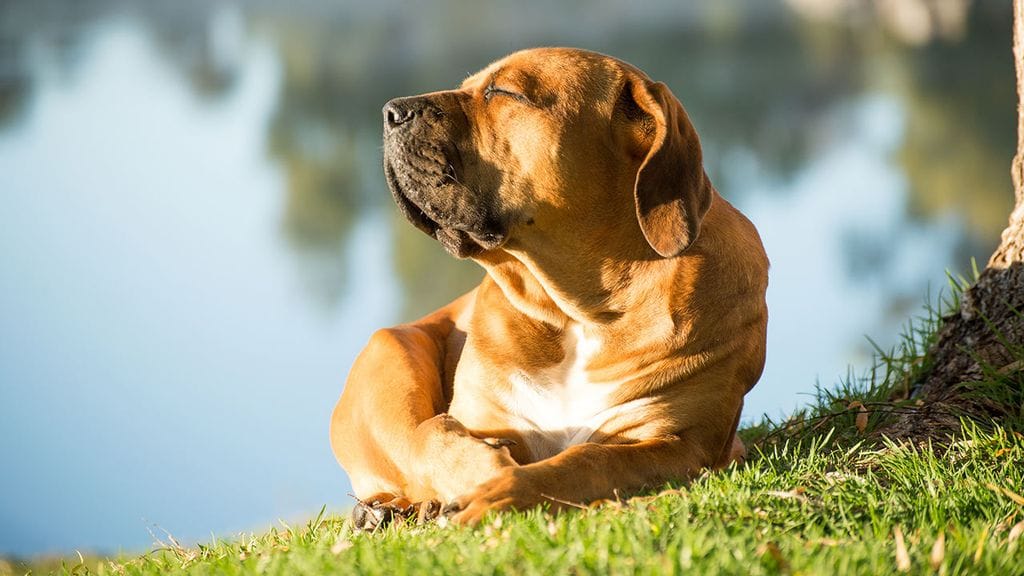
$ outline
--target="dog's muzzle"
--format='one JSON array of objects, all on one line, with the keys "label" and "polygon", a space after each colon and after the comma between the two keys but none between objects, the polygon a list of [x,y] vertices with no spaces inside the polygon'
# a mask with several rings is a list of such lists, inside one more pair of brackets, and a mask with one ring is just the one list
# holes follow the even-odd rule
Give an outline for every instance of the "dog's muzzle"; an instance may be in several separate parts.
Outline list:
[{"label": "dog's muzzle", "polygon": [[427,97],[410,97],[389,101],[384,107],[384,170],[386,179],[395,201],[403,215],[415,226],[440,242],[445,249],[456,257],[464,258],[501,245],[505,240],[505,233],[499,219],[493,216],[492,202],[464,183],[462,171],[462,156],[456,143],[458,135],[452,133],[451,112]]}]

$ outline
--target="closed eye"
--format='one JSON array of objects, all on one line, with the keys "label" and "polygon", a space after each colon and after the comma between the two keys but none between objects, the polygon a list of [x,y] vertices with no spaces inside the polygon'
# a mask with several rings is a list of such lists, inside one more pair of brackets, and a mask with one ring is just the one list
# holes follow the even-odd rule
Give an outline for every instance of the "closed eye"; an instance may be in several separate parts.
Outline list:
[{"label": "closed eye", "polygon": [[497,87],[493,83],[486,87],[483,94],[486,101],[490,101],[491,98],[496,95],[500,95],[510,97],[518,101],[525,103],[529,103],[529,100],[522,94],[505,88]]}]

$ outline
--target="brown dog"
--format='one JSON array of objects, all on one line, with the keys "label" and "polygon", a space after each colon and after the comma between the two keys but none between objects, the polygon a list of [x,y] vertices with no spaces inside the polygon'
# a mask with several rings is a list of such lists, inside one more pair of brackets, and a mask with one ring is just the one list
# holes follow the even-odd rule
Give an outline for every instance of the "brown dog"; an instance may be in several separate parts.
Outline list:
[{"label": "brown dog", "polygon": [[384,164],[387,180],[401,212],[455,256],[472,258],[488,271],[479,287],[423,319],[375,333],[354,365],[332,419],[331,440],[336,457],[349,475],[357,497],[378,511],[404,509],[412,502],[436,500],[448,504],[455,521],[476,523],[487,511],[590,501],[692,477],[704,468],[724,466],[744,452],[735,435],[744,395],[760,377],[765,357],[767,260],[755,227],[717,193],[704,172],[698,138],[684,110],[668,89],[622,61],[591,52],[559,48],[518,51],[465,80],[459,89],[393,100],[384,107]]}]

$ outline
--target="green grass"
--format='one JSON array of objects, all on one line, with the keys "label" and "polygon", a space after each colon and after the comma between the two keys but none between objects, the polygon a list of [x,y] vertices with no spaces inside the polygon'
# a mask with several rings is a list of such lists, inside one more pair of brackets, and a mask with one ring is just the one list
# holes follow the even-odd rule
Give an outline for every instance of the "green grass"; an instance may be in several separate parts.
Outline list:
[{"label": "green grass", "polygon": [[[871,449],[858,445],[841,448],[830,434],[811,441],[779,444],[741,467],[700,477],[687,488],[553,517],[539,511],[495,516],[481,528],[466,529],[449,526],[394,526],[375,534],[353,533],[343,519],[319,517],[301,528],[289,528],[186,548],[175,546],[137,558],[101,563],[91,571],[102,574],[398,574],[560,574],[569,573],[672,574],[686,572],[698,574],[888,574],[897,571],[897,532],[902,533],[910,573],[939,573],[1024,574],[1024,497],[1024,436],[1000,429],[985,432],[974,426],[958,441],[940,450],[883,444]],[[933,553],[940,536],[945,543]]]},{"label": "green grass", "polygon": [[543,574],[894,574],[1024,574],[1024,445],[1020,414],[1022,374],[986,374],[986,380],[967,388],[1006,409],[1001,421],[964,420],[964,430],[955,440],[895,444],[872,432],[911,405],[910,387],[928,361],[925,354],[943,310],[956,305],[955,297],[927,309],[925,317],[909,324],[902,342],[891,351],[878,350],[877,363],[862,375],[848,378],[832,389],[819,389],[815,403],[783,422],[764,421],[742,431],[752,451],[746,464],[701,476],[687,486],[670,487],[655,494],[554,516],[540,510],[494,515],[476,530],[440,524],[396,524],[376,533],[353,533],[345,519],[322,514],[303,527],[289,527],[186,547],[172,541],[146,555],[109,560],[65,561],[57,572],[108,574]]}]

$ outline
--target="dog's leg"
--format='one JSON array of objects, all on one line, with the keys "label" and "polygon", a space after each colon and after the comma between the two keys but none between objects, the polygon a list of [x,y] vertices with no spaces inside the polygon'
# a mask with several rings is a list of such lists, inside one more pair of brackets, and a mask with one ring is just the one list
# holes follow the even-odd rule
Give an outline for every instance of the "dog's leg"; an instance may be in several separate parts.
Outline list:
[{"label": "dog's leg", "polygon": [[496,476],[505,468],[519,466],[511,456],[506,444],[499,439],[478,438],[473,435],[455,418],[447,414],[441,414],[423,423],[417,428],[413,448],[416,455],[412,460],[413,474],[416,479],[416,488],[424,492],[411,491],[416,497],[437,499],[447,503],[487,480]]},{"label": "dog's leg", "polygon": [[449,357],[462,351],[452,347],[455,319],[473,293],[416,323],[376,332],[355,362],[332,418],[330,435],[332,448],[338,461],[349,474],[355,494],[364,503],[384,493],[402,503],[435,500],[448,500],[496,474],[500,468],[515,465],[506,447],[474,437],[457,421],[444,413],[447,409],[443,377],[456,363]]},{"label": "dog's leg", "polygon": [[701,446],[721,446],[721,451],[728,453],[734,448],[733,436],[721,428],[713,432],[713,439],[694,427],[675,436],[644,441],[633,444],[602,444],[588,443],[571,446],[560,454],[539,462],[500,471],[497,476],[456,499],[451,507],[457,510],[452,519],[457,522],[475,524],[489,511],[508,509],[524,509],[545,503],[556,509],[629,494],[647,488],[657,488],[668,482],[692,479],[704,468],[708,468],[723,460],[720,453],[707,454]]}]

